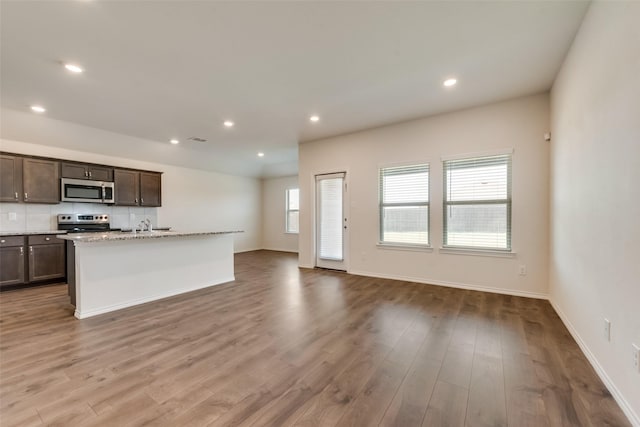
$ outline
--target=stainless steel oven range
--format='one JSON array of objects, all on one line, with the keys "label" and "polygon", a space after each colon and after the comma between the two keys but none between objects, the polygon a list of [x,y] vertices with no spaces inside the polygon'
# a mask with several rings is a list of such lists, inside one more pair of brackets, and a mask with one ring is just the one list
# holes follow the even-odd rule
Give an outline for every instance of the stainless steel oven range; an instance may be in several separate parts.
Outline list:
[{"label": "stainless steel oven range", "polygon": [[57,218],[58,228],[60,230],[65,230],[69,233],[105,232],[110,231],[120,231],[120,228],[111,228],[109,216],[108,214],[73,214],[58,214]]}]

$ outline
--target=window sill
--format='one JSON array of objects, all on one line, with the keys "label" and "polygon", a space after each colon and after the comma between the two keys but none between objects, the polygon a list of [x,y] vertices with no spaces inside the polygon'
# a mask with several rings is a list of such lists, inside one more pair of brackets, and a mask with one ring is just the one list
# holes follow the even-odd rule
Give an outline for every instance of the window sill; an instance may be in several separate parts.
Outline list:
[{"label": "window sill", "polygon": [[433,252],[433,247],[429,246],[417,245],[410,245],[406,244],[390,243],[379,242],[375,245],[380,249],[396,250],[405,251],[431,252]]},{"label": "window sill", "polygon": [[488,257],[509,258],[515,258],[518,253],[511,251],[490,250],[476,249],[452,248],[443,248],[439,248],[439,253],[444,254],[464,255],[473,256],[484,256]]}]

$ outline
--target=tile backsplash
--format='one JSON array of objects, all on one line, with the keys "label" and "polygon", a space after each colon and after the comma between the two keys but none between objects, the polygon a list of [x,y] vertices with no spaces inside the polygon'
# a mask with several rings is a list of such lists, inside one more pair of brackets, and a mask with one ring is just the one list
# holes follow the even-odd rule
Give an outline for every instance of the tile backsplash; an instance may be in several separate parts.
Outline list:
[{"label": "tile backsplash", "polygon": [[0,232],[44,231],[57,229],[57,215],[65,213],[83,213],[106,214],[110,215],[110,223],[112,228],[129,228],[148,218],[154,226],[158,226],[158,208],[128,207],[115,206],[87,203],[62,203],[54,205],[15,203],[0,203]]}]

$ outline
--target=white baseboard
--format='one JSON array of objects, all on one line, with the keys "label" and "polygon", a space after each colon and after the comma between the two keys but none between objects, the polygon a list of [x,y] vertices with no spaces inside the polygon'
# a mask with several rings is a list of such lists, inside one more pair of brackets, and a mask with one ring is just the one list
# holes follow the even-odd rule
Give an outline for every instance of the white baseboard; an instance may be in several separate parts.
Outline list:
[{"label": "white baseboard", "polygon": [[235,280],[235,276],[231,276],[231,278],[221,279],[221,281],[216,283],[210,283],[200,284],[186,289],[182,289],[172,292],[163,293],[125,302],[102,307],[91,310],[86,310],[81,312],[76,308],[74,315],[77,319],[83,319],[118,310],[158,300],[198,290],[209,287],[231,282]]},{"label": "white baseboard", "polygon": [[504,294],[508,295],[532,298],[541,299],[547,299],[549,298],[548,294],[532,292],[490,287],[453,282],[434,280],[432,280],[421,278],[373,273],[362,271],[349,271],[349,274],[359,275],[364,276],[406,281],[448,287],[486,292]]},{"label": "white baseboard", "polygon": [[262,248],[248,248],[250,249],[234,250],[234,254],[239,253],[249,252],[254,251],[262,250]]},{"label": "white baseboard", "polygon": [[558,305],[549,297],[550,303],[575,340],[586,357],[604,384],[610,392],[626,416],[634,427],[640,427],[640,416],[636,414],[631,406],[626,400],[601,365],[596,357],[589,348],[578,332]]},{"label": "white baseboard", "polygon": [[282,252],[294,253],[298,253],[298,251],[289,249],[281,248],[264,247],[263,250],[275,251]]}]

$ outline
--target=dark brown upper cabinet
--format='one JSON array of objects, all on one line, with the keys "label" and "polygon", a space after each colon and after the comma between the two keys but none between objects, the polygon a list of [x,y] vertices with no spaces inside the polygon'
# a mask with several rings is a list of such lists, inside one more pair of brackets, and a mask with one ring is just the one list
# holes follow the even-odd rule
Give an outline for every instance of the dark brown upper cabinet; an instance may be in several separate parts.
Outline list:
[{"label": "dark brown upper cabinet", "polygon": [[160,207],[162,199],[161,194],[161,173],[119,169],[114,169],[114,175],[115,197],[115,204],[122,206],[133,206]]},{"label": "dark brown upper cabinet", "polygon": [[18,202],[22,200],[22,158],[17,156],[8,155],[0,155],[0,202]]},{"label": "dark brown upper cabinet", "polygon": [[100,181],[106,181],[110,182],[114,180],[114,172],[113,168],[102,166],[71,162],[62,162],[61,167],[61,177],[65,178],[84,179]]},{"label": "dark brown upper cabinet", "polygon": [[114,169],[114,196],[116,205],[127,206],[138,206],[140,203],[140,187],[139,183],[140,179],[140,172],[131,170]]},{"label": "dark brown upper cabinet", "polygon": [[59,162],[55,161],[33,158],[23,158],[23,201],[26,203],[37,203],[56,204],[60,202]]},{"label": "dark brown upper cabinet", "polygon": [[3,153],[0,157],[0,202],[18,202],[52,204],[60,203],[59,190],[59,162],[53,160],[23,157]]},{"label": "dark brown upper cabinet", "polygon": [[54,204],[60,203],[60,178],[85,179],[100,181],[115,182],[114,191],[115,205],[130,206],[160,207],[162,202],[162,173],[129,169],[115,169],[111,166],[90,164],[60,159],[45,158],[2,152],[0,156],[0,202],[16,202]]},{"label": "dark brown upper cabinet", "polygon": [[155,207],[161,207],[161,174],[152,172],[140,172],[140,206]]}]

